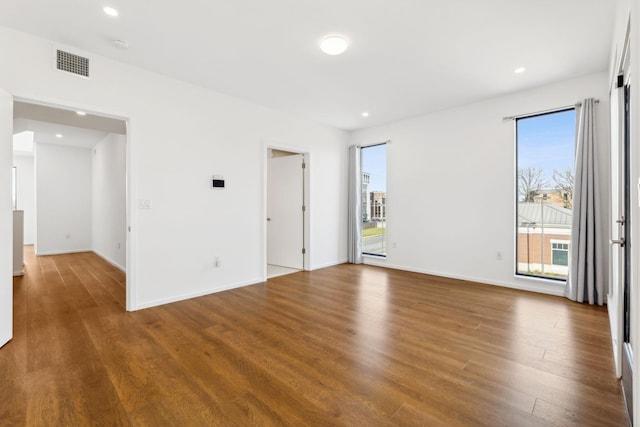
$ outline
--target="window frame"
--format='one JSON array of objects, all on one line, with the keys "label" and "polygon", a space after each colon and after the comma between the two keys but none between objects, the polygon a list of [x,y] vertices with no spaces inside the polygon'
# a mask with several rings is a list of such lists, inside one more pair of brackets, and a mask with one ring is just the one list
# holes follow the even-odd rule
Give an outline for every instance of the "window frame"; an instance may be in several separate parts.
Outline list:
[{"label": "window frame", "polygon": [[[553,239],[550,240],[551,250],[551,265],[565,266],[569,266],[569,251],[570,241],[565,241]],[[567,264],[556,264],[554,261],[554,252],[562,252],[566,253],[566,258]],[[564,248],[554,248],[554,245],[566,245],[566,249]]]},{"label": "window frame", "polygon": [[[363,223],[361,223],[361,231],[362,235],[361,239],[362,249],[362,256],[383,259],[387,259],[387,243],[386,245],[387,237],[387,220],[386,216],[387,208],[386,204],[387,198],[387,192],[385,189],[384,206],[384,213],[385,217],[384,224],[385,231],[384,236],[385,246],[385,253],[381,254],[370,252],[365,252],[364,247],[364,230]],[[362,166],[363,155],[362,157],[363,150],[374,147],[381,146],[385,146],[385,181],[388,181],[388,146],[390,141],[360,146],[360,165],[361,175],[367,173]],[[370,207],[371,211],[373,207],[373,202],[371,198],[372,191],[368,191],[366,199],[370,202],[366,204]],[[373,222],[373,217],[369,215],[369,222]],[[379,207],[382,214],[382,206]]]},{"label": "window frame", "polygon": [[[535,113],[513,117],[514,123],[514,139],[515,147],[514,151],[515,181],[515,229],[514,238],[515,258],[513,266],[515,271],[514,272],[515,278],[525,278],[557,283],[566,286],[567,278],[549,276],[524,272],[519,272],[519,229],[521,226],[519,222],[520,185],[519,180],[519,169],[518,160],[519,156],[518,129],[518,121],[545,116],[571,111],[577,114],[577,109],[575,105],[567,106]],[[550,238],[549,250],[551,255],[551,261],[553,261],[552,243]],[[574,139],[577,130],[574,126]],[[575,159],[575,147],[574,149],[574,161]],[[541,259],[542,263],[544,263],[544,259]],[[541,242],[544,246],[544,241]]]}]

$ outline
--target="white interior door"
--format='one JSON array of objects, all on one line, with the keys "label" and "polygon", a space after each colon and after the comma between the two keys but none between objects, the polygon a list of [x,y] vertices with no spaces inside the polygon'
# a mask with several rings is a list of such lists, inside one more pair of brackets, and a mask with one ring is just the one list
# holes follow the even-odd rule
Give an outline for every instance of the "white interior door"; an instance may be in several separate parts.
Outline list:
[{"label": "white interior door", "polygon": [[304,245],[303,234],[304,224],[303,220],[304,216],[303,206],[304,202],[303,165],[304,158],[302,154],[297,154],[267,159],[267,264],[299,269],[303,269],[303,249]]},{"label": "white interior door", "polygon": [[[621,89],[611,90],[610,98],[611,112],[611,182],[611,219],[610,236],[612,240],[622,236],[621,232],[623,225],[620,221],[624,215],[624,192],[620,185],[624,185],[622,173],[624,169],[623,160],[623,136],[624,96]],[[623,307],[623,292],[624,266],[621,261],[624,254],[624,248],[619,245],[611,244],[611,280],[609,292],[607,299],[614,349],[616,375],[619,379],[622,374],[622,364],[623,321],[622,317]]]},{"label": "white interior door", "polygon": [[623,325],[622,330],[623,335],[622,354],[622,374],[621,378],[627,409],[630,419],[633,419],[633,360],[634,347],[632,338],[631,305],[631,252],[632,248],[631,233],[631,183],[630,178],[631,156],[630,99],[631,89],[629,83],[625,80],[624,92],[623,125],[623,136],[619,154],[622,161],[620,163],[618,195],[619,213],[623,215],[617,220],[619,226],[618,239],[624,239],[623,244],[618,244],[619,249],[617,264],[613,268],[618,268],[618,280],[622,286],[623,315],[622,320]]},{"label": "white interior door", "polygon": [[631,337],[631,296],[630,292],[631,264],[631,221],[630,140],[630,91],[628,50],[626,50],[621,66],[621,76],[610,96],[611,102],[612,143],[611,158],[611,227],[610,231],[612,248],[611,255],[611,287],[608,299],[617,374],[621,379],[623,393],[626,403],[629,419],[633,419],[633,349]]},{"label": "white interior door", "polygon": [[12,142],[13,116],[13,97],[7,92],[0,88],[0,236],[3,236],[0,240],[0,346],[4,345],[12,338],[13,324],[13,248],[12,237],[13,233],[12,192],[12,161],[13,157]]}]

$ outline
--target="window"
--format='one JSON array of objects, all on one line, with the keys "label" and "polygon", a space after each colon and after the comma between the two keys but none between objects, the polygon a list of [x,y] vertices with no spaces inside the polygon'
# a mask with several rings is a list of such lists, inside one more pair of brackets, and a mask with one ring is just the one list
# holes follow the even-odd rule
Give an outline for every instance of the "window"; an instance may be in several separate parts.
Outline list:
[{"label": "window", "polygon": [[361,148],[362,192],[362,254],[381,256],[386,256],[386,221],[387,209],[386,202],[387,198],[386,191],[386,143]]},{"label": "window", "polygon": [[569,245],[567,241],[567,243],[557,242],[552,242],[552,265],[568,266],[568,253]]},{"label": "window", "polygon": [[568,270],[568,252],[570,244],[570,235],[574,181],[575,141],[575,109],[570,109],[520,118],[516,119],[517,221],[516,233],[517,245],[516,274],[532,276],[566,281]]}]

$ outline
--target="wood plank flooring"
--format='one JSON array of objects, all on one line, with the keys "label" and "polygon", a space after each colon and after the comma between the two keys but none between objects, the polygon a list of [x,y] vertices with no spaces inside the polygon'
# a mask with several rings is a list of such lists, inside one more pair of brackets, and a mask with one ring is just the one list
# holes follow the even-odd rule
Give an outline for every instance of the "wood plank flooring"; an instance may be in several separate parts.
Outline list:
[{"label": "wood plank flooring", "polygon": [[125,313],[125,275],[91,253],[35,257],[31,248],[26,254],[26,276],[14,280],[15,338],[0,350],[0,425],[33,426],[237,426],[334,426],[626,426],[626,419],[620,386],[614,374],[606,309],[569,302],[565,299],[375,267],[346,265],[278,277],[261,284],[131,313]]}]

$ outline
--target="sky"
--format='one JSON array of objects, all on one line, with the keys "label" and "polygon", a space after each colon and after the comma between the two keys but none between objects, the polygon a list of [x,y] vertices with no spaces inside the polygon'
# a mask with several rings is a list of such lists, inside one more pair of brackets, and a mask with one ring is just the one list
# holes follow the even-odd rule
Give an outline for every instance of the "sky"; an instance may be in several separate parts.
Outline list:
[{"label": "sky", "polygon": [[363,147],[361,150],[361,159],[362,171],[370,174],[370,180],[369,191],[379,191],[386,192],[386,143],[369,147]]},{"label": "sky", "polygon": [[544,176],[548,184],[553,185],[553,170],[565,171],[569,167],[574,170],[575,146],[575,109],[565,111],[526,118],[517,120],[517,137],[518,144],[517,148],[518,164],[519,169],[530,167],[544,169]]}]

